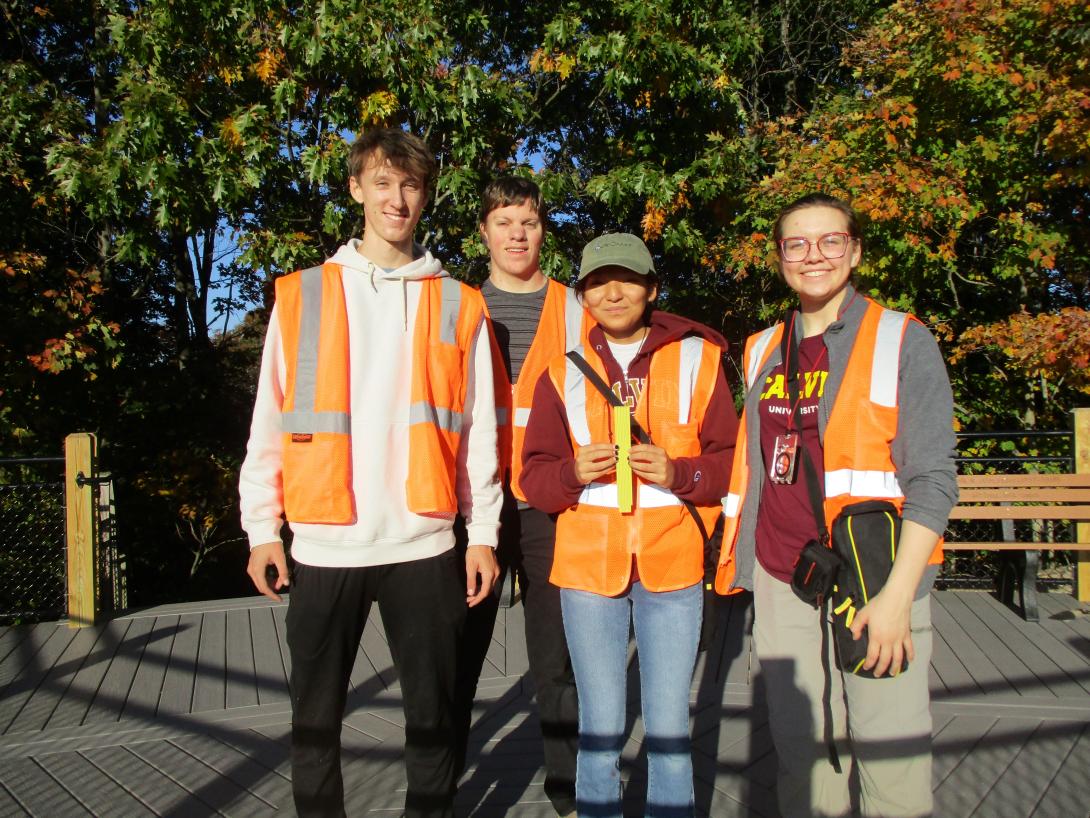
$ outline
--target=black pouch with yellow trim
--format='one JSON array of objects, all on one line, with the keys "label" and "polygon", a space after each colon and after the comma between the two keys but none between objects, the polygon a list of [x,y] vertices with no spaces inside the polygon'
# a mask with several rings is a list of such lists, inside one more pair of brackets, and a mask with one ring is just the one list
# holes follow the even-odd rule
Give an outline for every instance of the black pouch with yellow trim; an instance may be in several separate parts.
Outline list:
[{"label": "black pouch with yellow trim", "polygon": [[[850,628],[855,616],[884,586],[895,560],[901,525],[900,515],[893,504],[884,500],[872,500],[846,506],[832,523],[832,548],[844,561],[831,596],[831,612],[837,668],[865,678],[875,678],[872,672],[862,668],[868,650],[868,639],[866,629],[858,641],[853,639]],[[906,656],[900,669],[894,675],[907,669],[908,661]]]}]

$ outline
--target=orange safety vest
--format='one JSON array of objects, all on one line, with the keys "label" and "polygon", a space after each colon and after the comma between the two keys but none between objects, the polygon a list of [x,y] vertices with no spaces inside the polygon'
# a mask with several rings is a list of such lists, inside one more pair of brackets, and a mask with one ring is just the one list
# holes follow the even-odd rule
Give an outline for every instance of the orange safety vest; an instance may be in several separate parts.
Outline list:
[{"label": "orange safety vest", "polygon": [[[587,484],[576,505],[558,515],[551,583],[559,586],[608,595],[621,594],[629,585],[633,554],[636,558],[640,580],[651,591],[671,591],[695,585],[703,576],[703,544],[701,534],[681,500],[668,490],[633,477],[634,511],[620,512],[615,477]],[[634,414],[655,444],[663,448],[671,458],[700,455],[699,432],[712,396],[721,359],[721,348],[698,337],[688,337],[665,345],[653,353],[645,388]],[[573,453],[583,445],[612,441],[612,407],[575,365],[563,356],[549,363],[549,377],[564,402]],[[606,380],[605,366],[594,350],[578,348],[596,372]],[[719,515],[719,507],[696,507],[709,533]]]},{"label": "orange safety vest", "polygon": [[[846,505],[872,499],[885,499],[901,510],[904,500],[891,455],[891,444],[897,432],[899,360],[904,334],[910,321],[919,321],[913,316],[889,310],[868,298],[867,310],[863,316],[825,432],[823,446],[825,515],[828,527]],[[726,594],[742,590],[732,588],[735,573],[734,552],[749,476],[746,417],[743,411],[736,445],[729,492],[723,502],[724,536],[715,585],[717,593]],[[781,323],[748,338],[743,359],[747,390],[754,388],[754,381],[772,353],[780,344],[785,326]],[[942,543],[941,539],[928,562],[942,563]]]},{"label": "orange safety vest", "polygon": [[[286,373],[282,411],[284,508],[287,520],[304,523],[349,524],[355,521],[350,420],[350,372],[348,324],[340,264],[330,262],[279,278],[275,285]],[[484,317],[483,299],[477,291],[447,277],[422,280],[414,331],[409,418],[409,477],[406,482],[407,509],[418,514],[451,514],[456,513],[455,474],[474,336]]]},{"label": "orange safety vest", "polygon": [[574,290],[550,279],[547,284],[547,292],[537,328],[516,382],[512,385],[502,364],[498,348],[493,345],[493,356],[495,360],[496,406],[500,451],[500,462],[510,469],[510,484],[513,494],[521,501],[527,501],[518,479],[522,470],[522,450],[537,380],[552,360],[583,343],[593,322],[579,301]]}]

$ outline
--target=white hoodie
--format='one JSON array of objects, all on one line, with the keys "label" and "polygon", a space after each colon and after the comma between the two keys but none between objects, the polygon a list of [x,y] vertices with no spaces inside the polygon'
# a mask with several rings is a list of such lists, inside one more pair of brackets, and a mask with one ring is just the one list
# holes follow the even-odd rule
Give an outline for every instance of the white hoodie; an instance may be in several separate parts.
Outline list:
[{"label": "white hoodie", "polygon": [[[330,261],[341,264],[347,314],[351,368],[350,399],[352,447],[352,479],[357,521],[344,525],[290,523],[294,534],[292,557],[306,565],[341,567],[380,565],[435,556],[453,547],[452,516],[425,516],[412,513],[406,508],[405,489],[409,466],[409,414],[414,326],[422,280],[448,276],[430,252],[398,269],[386,272],[358,253],[359,239],[339,248]],[[283,512],[281,414],[286,374],[278,313],[274,306],[266,337],[247,454],[240,473],[241,517],[251,547],[280,539]],[[497,434],[490,347],[482,324],[474,341],[457,467],[456,492],[471,544],[496,546],[502,495],[498,477]]]}]

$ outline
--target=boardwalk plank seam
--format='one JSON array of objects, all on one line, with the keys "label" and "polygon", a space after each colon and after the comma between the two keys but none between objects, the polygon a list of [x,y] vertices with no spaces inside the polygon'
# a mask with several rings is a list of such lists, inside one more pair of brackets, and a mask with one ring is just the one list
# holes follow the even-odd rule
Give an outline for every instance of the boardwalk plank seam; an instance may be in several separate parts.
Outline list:
[{"label": "boardwalk plank seam", "polygon": [[[1090,726],[1085,726],[1071,746],[1042,793],[1030,814],[1031,818],[1037,815],[1042,806],[1049,800],[1049,796],[1056,791],[1055,786],[1064,775],[1068,762],[1079,750],[1090,734]],[[1085,795],[1085,775],[1082,776],[1083,792]],[[1090,761],[1090,752],[1084,752]],[[1085,798],[1081,799],[1085,804]]]},{"label": "boardwalk plank seam", "polygon": [[[107,664],[84,717],[83,723],[99,721],[116,722],[121,719],[133,690],[150,641],[154,634],[153,622],[136,621],[127,623],[116,649]],[[104,630],[108,633],[113,623],[109,623]]]},{"label": "boardwalk plank seam", "polygon": [[69,787],[54,774],[53,772],[43,765],[36,759],[29,760],[46,776],[50,779],[65,793],[73,800],[84,808],[89,815],[94,815],[94,811],[84,798],[79,795],[73,788]]},{"label": "boardwalk plank seam", "polygon": [[[1042,648],[1042,641],[1046,641],[1060,652],[1063,660],[1074,661],[1083,666],[1083,682],[1087,677],[1085,662],[1078,661],[1078,657],[1070,653],[1068,646],[1057,640],[1041,624],[1013,622],[1008,618],[1004,621],[1003,609],[983,604],[969,596],[965,603],[995,636],[1006,644],[1012,653],[1039,681],[1051,690],[1054,683],[1066,687],[1073,685],[1083,693],[1090,694],[1090,689],[1061,664],[1057,655]],[[1069,684],[1064,684],[1062,679],[1050,679],[1048,675],[1040,675],[1050,668],[1067,677]],[[1003,626],[1001,631],[997,629],[999,625]]]},{"label": "boardwalk plank seam", "polygon": [[[213,805],[207,802],[183,783],[177,776],[146,758],[131,747],[125,745],[122,749],[140,763],[145,765],[160,777],[169,781],[188,796],[204,805],[213,814],[227,817]],[[177,813],[178,807],[172,807],[169,811]]]}]

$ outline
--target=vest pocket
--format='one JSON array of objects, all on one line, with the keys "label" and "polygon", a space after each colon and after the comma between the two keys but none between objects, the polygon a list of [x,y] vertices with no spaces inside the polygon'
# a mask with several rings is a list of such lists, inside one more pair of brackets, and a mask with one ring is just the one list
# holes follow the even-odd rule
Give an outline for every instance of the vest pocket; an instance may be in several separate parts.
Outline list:
[{"label": "vest pocket", "polygon": [[461,411],[464,397],[461,393],[463,374],[463,363],[462,352],[457,346],[443,343],[429,343],[428,348],[426,383],[431,392],[432,402],[436,405]]},{"label": "vest pocket", "polygon": [[663,421],[660,425],[657,444],[666,450],[671,458],[682,457],[692,457],[700,454],[699,430],[699,424],[695,422],[683,423]]}]

